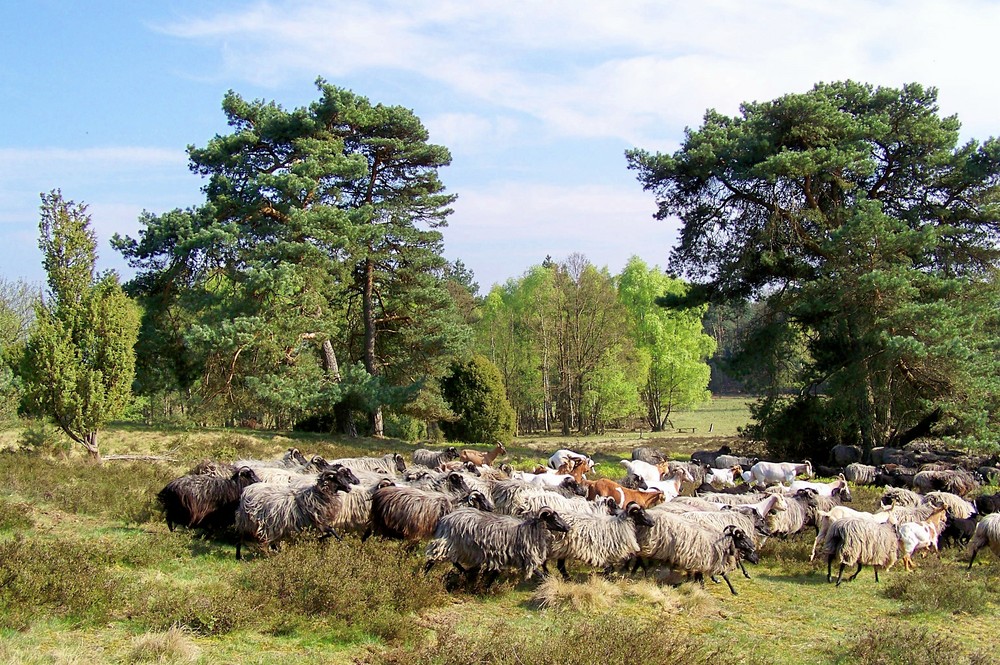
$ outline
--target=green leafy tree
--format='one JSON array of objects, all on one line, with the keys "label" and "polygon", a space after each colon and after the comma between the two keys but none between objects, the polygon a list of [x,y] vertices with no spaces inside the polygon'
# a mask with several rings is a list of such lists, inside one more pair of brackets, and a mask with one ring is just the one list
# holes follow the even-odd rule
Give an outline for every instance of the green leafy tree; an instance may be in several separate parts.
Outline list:
[{"label": "green leafy tree", "polygon": [[690,409],[711,398],[707,389],[711,370],[706,360],[715,352],[715,340],[704,333],[702,321],[708,306],[668,308],[659,305],[658,301],[667,296],[683,296],[688,289],[684,283],[665,274],[657,268],[649,268],[639,257],[632,257],[618,279],[618,297],[628,311],[635,345],[648,359],[641,395],[646,408],[646,420],[652,431],[661,431],[667,426],[671,413],[680,409]]},{"label": "green leafy tree", "polygon": [[52,418],[71,439],[83,445],[95,460],[100,461],[98,434],[102,426],[122,413],[130,398],[135,366],[134,348],[138,334],[139,314],[137,306],[125,295],[113,273],[95,277],[96,243],[85,206],[64,200],[58,190],[42,196],[39,246],[44,256],[43,262],[48,278],[48,298],[36,307],[34,324],[26,346],[22,370],[29,402],[36,411]]},{"label": "green leafy tree", "polygon": [[15,419],[22,394],[18,368],[34,317],[34,311],[39,299],[39,290],[23,281],[12,282],[0,277],[0,423]]},{"label": "green leafy tree", "polygon": [[475,354],[468,361],[454,364],[452,373],[442,381],[442,392],[457,419],[440,423],[442,430],[449,440],[479,443],[507,442],[514,436],[515,414],[507,399],[500,371],[484,356]]},{"label": "green leafy tree", "polygon": [[116,238],[117,247],[140,272],[129,288],[156,307],[144,329],[150,355],[165,349],[174,360],[164,381],[195,386],[203,402],[234,413],[264,410],[283,420],[333,415],[342,431],[353,433],[352,410],[368,413],[372,435],[383,435],[381,406],[411,404],[428,415],[445,411],[431,383],[445,374],[452,358],[468,346],[469,333],[445,284],[448,265],[442,256],[442,233],[454,196],[445,193],[437,171],[451,160],[446,148],[432,144],[418,118],[406,108],[371,104],[366,98],[318,80],[320,99],[307,107],[287,111],[274,102],[248,101],[230,90],[222,103],[233,133],[216,137],[203,148],[189,148],[192,170],[208,178],[204,207],[145,217],[141,240]]},{"label": "green leafy tree", "polygon": [[993,138],[959,144],[959,120],[939,115],[935,89],[909,84],[900,89],[878,88],[849,81],[817,85],[806,94],[791,94],[769,102],[744,104],[736,118],[709,111],[700,129],[688,131],[682,147],[671,156],[633,149],[626,156],[645,187],[657,195],[660,219],[677,214],[684,224],[670,263],[702,286],[698,291],[717,300],[752,298],[767,308],[766,318],[798,333],[778,336],[771,358],[796,353],[786,345],[805,341],[804,365],[796,378],[798,393],[791,401],[770,390],[761,409],[764,429],[781,422],[797,426],[789,411],[811,413],[827,425],[826,440],[857,442],[866,447],[900,443],[930,431],[973,439],[995,439],[998,388],[996,367],[997,293],[995,274],[998,259],[1000,143]]}]

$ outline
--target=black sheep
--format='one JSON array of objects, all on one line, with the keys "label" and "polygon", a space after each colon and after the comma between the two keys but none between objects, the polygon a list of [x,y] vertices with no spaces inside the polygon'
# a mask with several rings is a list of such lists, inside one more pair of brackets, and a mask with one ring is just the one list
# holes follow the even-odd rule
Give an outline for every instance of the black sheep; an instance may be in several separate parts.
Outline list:
[{"label": "black sheep", "polygon": [[168,527],[172,532],[177,524],[192,528],[221,529],[232,525],[242,490],[247,486],[261,480],[251,468],[244,466],[236,470],[227,478],[210,475],[186,475],[171,481],[158,493],[157,498],[164,511]]}]

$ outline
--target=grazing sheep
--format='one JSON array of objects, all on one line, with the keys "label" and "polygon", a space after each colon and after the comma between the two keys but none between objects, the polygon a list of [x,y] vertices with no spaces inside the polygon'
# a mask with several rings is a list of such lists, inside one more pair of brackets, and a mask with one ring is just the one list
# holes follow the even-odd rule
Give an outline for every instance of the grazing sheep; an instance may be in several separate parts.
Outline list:
[{"label": "grazing sheep", "polygon": [[841,564],[835,585],[840,586],[844,569],[848,566],[857,565],[857,569],[847,580],[852,581],[857,577],[864,565],[871,565],[874,569],[876,584],[879,580],[879,569],[889,570],[897,559],[898,539],[896,530],[891,524],[874,522],[868,519],[846,518],[837,521],[830,525],[824,546],[828,564],[827,581],[832,581],[832,563],[838,556]]},{"label": "grazing sheep", "polygon": [[459,452],[459,459],[464,462],[470,462],[479,467],[485,465],[492,466],[494,462],[499,456],[508,454],[503,442],[497,441],[493,449],[485,453],[481,451],[470,449],[464,449]]},{"label": "grazing sheep", "polygon": [[972,494],[979,488],[979,484],[971,474],[963,470],[952,470],[948,471],[920,471],[913,478],[913,487],[923,493],[940,490],[954,493],[962,497]]},{"label": "grazing sheep", "polygon": [[721,529],[699,525],[686,516],[660,511],[649,511],[648,515],[653,518],[653,527],[640,527],[637,532],[640,549],[633,567],[633,574],[641,564],[645,571],[648,561],[660,561],[674,570],[681,571],[704,585],[704,575],[708,574],[715,581],[715,575],[722,575],[733,595],[738,595],[726,573],[737,567],[739,557],[757,564],[759,558],[752,541],[741,528],[729,525]]},{"label": "grazing sheep", "polygon": [[657,465],[668,461],[667,455],[657,448],[639,446],[635,448],[631,451],[631,456],[632,460],[643,461],[650,464]]},{"label": "grazing sheep", "polygon": [[614,566],[634,556],[640,549],[635,535],[637,526],[652,527],[653,523],[643,508],[635,503],[629,503],[624,509],[616,511],[615,515],[568,512],[559,513],[570,527],[566,534],[555,538],[549,552],[549,559],[557,559],[557,568],[565,580],[570,580],[565,564],[567,559],[579,560],[591,566],[604,569],[605,573],[610,573]]},{"label": "grazing sheep", "polygon": [[876,471],[876,467],[859,463],[851,463],[845,468],[844,475],[848,481],[857,485],[869,486],[875,484]]},{"label": "grazing sheep", "polygon": [[449,494],[403,486],[390,486],[375,491],[372,496],[372,523],[374,533],[384,537],[412,542],[428,539],[433,536],[440,519],[463,503],[481,510],[493,511],[493,503],[488,497],[478,490],[469,491],[462,494]]},{"label": "grazing sheep", "polygon": [[437,561],[449,560],[460,573],[465,573],[467,584],[473,585],[482,567],[488,572],[483,584],[487,590],[501,570],[514,567],[527,580],[538,571],[549,557],[554,533],[567,533],[570,527],[553,509],[546,507],[523,518],[484,512],[470,508],[460,508],[441,518],[433,540],[427,546],[427,562],[424,569],[426,575]]},{"label": "grazing sheep", "polygon": [[691,461],[702,466],[717,467],[717,458],[721,455],[730,455],[732,452],[729,446],[723,445],[718,450],[714,451],[699,450],[691,454]]},{"label": "grazing sheep", "polygon": [[186,475],[171,481],[157,494],[157,498],[164,511],[168,529],[173,532],[176,523],[191,528],[221,529],[234,524],[236,510],[242,490],[253,483],[257,483],[261,480],[250,467],[241,467],[235,470],[226,478],[213,475]]},{"label": "grazing sheep", "polygon": [[369,471],[394,477],[398,474],[403,474],[406,470],[405,460],[402,455],[395,453],[389,453],[381,457],[372,457],[344,458],[333,460],[330,464],[339,464],[349,468],[356,473],[359,471]]},{"label": "grazing sheep", "polygon": [[995,513],[984,516],[978,524],[973,537],[969,545],[970,557],[968,569],[971,569],[977,554],[980,549],[985,546],[989,546],[994,555],[1000,556],[1000,513]]},{"label": "grazing sheep", "polygon": [[443,450],[437,451],[426,449],[417,449],[413,451],[412,458],[413,465],[423,466],[435,469],[445,463],[458,458],[459,454],[458,449],[453,446],[451,446]]},{"label": "grazing sheep", "polygon": [[584,472],[586,472],[593,468],[594,462],[590,457],[574,451],[566,449],[560,449],[551,455],[547,462],[547,467],[551,469],[558,469],[562,466],[572,462],[584,461],[587,463]]},{"label": "grazing sheep", "polygon": [[811,463],[807,460],[800,464],[785,462],[778,463],[761,461],[754,464],[748,472],[744,472],[742,477],[747,482],[764,486],[774,483],[790,483],[795,480],[797,475],[803,474],[810,478],[814,476]]},{"label": "grazing sheep", "polygon": [[324,537],[331,534],[339,537],[330,525],[330,505],[337,492],[346,492],[350,490],[352,474],[347,467],[339,467],[335,470],[322,471],[314,485],[302,487],[291,485],[278,485],[259,483],[248,486],[241,495],[236,515],[236,527],[241,536],[236,548],[236,558],[240,560],[243,538],[253,536],[261,547],[271,546],[294,534],[313,527],[322,532]]}]

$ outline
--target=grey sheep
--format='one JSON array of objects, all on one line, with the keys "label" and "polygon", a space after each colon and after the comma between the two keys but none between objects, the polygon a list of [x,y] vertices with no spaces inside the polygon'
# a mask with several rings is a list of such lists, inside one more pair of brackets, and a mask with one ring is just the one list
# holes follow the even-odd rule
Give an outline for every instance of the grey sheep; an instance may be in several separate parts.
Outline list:
[{"label": "grey sheep", "polygon": [[979,488],[979,484],[971,474],[963,470],[951,470],[949,471],[920,471],[914,476],[913,483],[915,489],[924,493],[935,491],[948,491],[963,497],[967,496],[973,493]]},{"label": "grey sheep", "polygon": [[924,503],[934,506],[944,506],[950,516],[967,519],[977,512],[974,504],[956,495],[949,492],[937,491],[927,492],[923,499]]},{"label": "grey sheep", "polygon": [[424,490],[405,486],[390,486],[374,491],[372,498],[372,524],[374,533],[383,537],[413,542],[428,539],[433,536],[441,518],[454,510],[458,505],[465,504],[487,512],[494,510],[492,501],[480,491],[475,490],[460,494],[446,494],[441,492]]},{"label": "grey sheep", "polygon": [[885,490],[880,499],[881,506],[890,506],[913,507],[923,504],[923,497],[919,494],[905,488],[897,487],[890,487]]},{"label": "grey sheep", "polygon": [[579,493],[580,486],[574,482],[575,489],[571,490],[561,487],[553,489],[545,488],[521,480],[512,479],[495,482],[490,491],[498,513],[510,515],[518,515],[550,504],[558,513],[565,509],[571,509],[577,512],[591,510],[595,511],[602,510],[593,502],[586,501]]},{"label": "grey sheep", "polygon": [[876,471],[876,467],[855,462],[847,465],[844,471],[844,476],[848,481],[857,485],[873,485],[875,481]]},{"label": "grey sheep", "polygon": [[440,451],[435,451],[427,449],[417,449],[413,451],[412,458],[413,464],[428,467],[434,469],[445,463],[459,458],[459,451],[453,446]]},{"label": "grey sheep", "polygon": [[977,525],[972,539],[969,546],[970,558],[968,568],[971,569],[977,554],[980,549],[985,546],[989,546],[994,555],[1000,556],[1000,513],[993,513],[984,517]]},{"label": "grey sheep", "polygon": [[557,559],[557,567],[565,580],[570,578],[565,565],[567,559],[577,560],[591,566],[604,569],[605,573],[610,573],[614,566],[630,558],[640,551],[636,536],[636,526],[653,527],[652,521],[642,507],[632,501],[625,509],[617,510],[614,515],[567,512],[559,513],[570,527],[567,533],[555,538],[549,552],[549,560]]},{"label": "grey sheep", "polygon": [[234,463],[235,466],[248,466],[252,468],[256,471],[261,468],[303,469],[310,463],[299,450],[293,447],[288,449],[280,459],[276,460],[257,460],[253,459],[239,460]]},{"label": "grey sheep", "polygon": [[467,584],[474,585],[480,570],[485,569],[484,587],[488,589],[501,570],[511,568],[518,570],[526,581],[539,570],[548,558],[554,533],[567,533],[570,527],[562,517],[548,506],[521,518],[484,512],[471,508],[460,508],[441,518],[433,540],[427,545],[426,575],[437,561],[450,561],[457,570],[465,575]]},{"label": "grey sheep", "polygon": [[357,480],[346,466],[322,472],[314,485],[303,486],[257,483],[246,488],[241,495],[239,506],[236,512],[236,527],[241,536],[236,548],[236,557],[240,560],[243,540],[252,536],[261,547],[271,546],[294,534],[313,527],[322,532],[324,536],[337,533],[332,529],[331,505],[337,492],[347,492]]},{"label": "grey sheep", "polygon": [[736,466],[740,466],[745,471],[749,470],[753,465],[759,461],[759,458],[753,457],[739,456],[728,454],[718,455],[715,464],[715,468],[730,468]]},{"label": "grey sheep", "polygon": [[654,523],[654,527],[638,529],[637,534],[640,550],[633,567],[634,573],[641,564],[645,568],[649,560],[663,562],[672,569],[683,572],[704,585],[704,576],[709,575],[714,581],[717,574],[722,576],[733,595],[738,595],[728,576],[728,572],[736,568],[740,557],[757,564],[759,557],[752,541],[742,529],[732,525],[720,529],[713,526],[704,526],[686,516],[665,512],[647,511]]},{"label": "grey sheep", "polygon": [[896,562],[899,542],[896,530],[892,524],[875,522],[867,519],[845,518],[831,523],[828,530],[824,547],[828,565],[827,581],[832,581],[832,562],[839,557],[840,566],[835,585],[840,586],[844,569],[848,566],[857,565],[857,569],[847,580],[852,581],[857,577],[864,565],[870,565],[874,568],[875,582],[879,582],[879,569],[888,570]]},{"label": "grey sheep", "polygon": [[214,475],[188,475],[172,480],[157,494],[157,498],[164,511],[168,529],[173,532],[176,523],[191,528],[221,529],[234,524],[236,509],[243,489],[254,483],[258,483],[260,479],[250,467],[242,467],[233,470],[229,477],[221,477]]},{"label": "grey sheep", "polygon": [[358,533],[363,535],[369,533],[372,528],[372,497],[374,492],[383,487],[393,486],[391,479],[380,477],[373,482],[362,480],[360,484],[351,486],[348,492],[339,492],[331,498],[328,508],[328,526],[338,532],[351,532]]},{"label": "grey sheep", "polygon": [[353,471],[370,471],[395,477],[398,474],[403,474],[406,470],[405,460],[402,455],[395,453],[389,453],[380,457],[341,458],[330,462],[332,464],[340,464],[349,468]]},{"label": "grey sheep", "polygon": [[650,447],[641,446],[632,449],[631,454],[631,459],[642,461],[655,465],[668,461],[666,454],[659,449]]}]

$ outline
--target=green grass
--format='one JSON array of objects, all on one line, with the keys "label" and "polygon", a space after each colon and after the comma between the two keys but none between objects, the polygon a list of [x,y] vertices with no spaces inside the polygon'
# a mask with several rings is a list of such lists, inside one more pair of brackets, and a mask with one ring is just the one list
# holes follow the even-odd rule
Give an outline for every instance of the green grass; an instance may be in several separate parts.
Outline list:
[{"label": "green grass", "polygon": [[[751,663],[905,663],[917,639],[920,663],[991,663],[992,636],[1000,629],[1000,564],[988,553],[968,572],[958,551],[945,551],[940,558],[917,559],[919,570],[907,574],[900,565],[884,573],[878,586],[867,567],[856,581],[836,588],[826,583],[824,566],[807,562],[813,533],[767,543],[750,580],[730,575],[740,595],[733,598],[724,585],[670,587],[649,578],[592,578],[585,567],[570,565],[573,582],[525,583],[503,578],[488,594],[446,593],[443,588],[444,567],[424,578],[421,553],[376,540],[317,543],[305,537],[274,554],[236,562],[232,543],[210,541],[182,529],[169,533],[152,500],[164,483],[205,457],[276,457],[290,445],[329,457],[413,450],[401,441],[344,441],[313,435],[221,431],[165,431],[126,427],[109,429],[102,438],[105,454],[152,453],[174,457],[174,462],[110,462],[94,467],[76,449],[64,460],[20,453],[0,454],[0,663],[176,662],[311,663],[579,663],[597,658],[615,662],[717,662],[721,659]],[[524,465],[542,461],[556,446],[596,451],[602,473],[621,474],[618,462],[639,441],[637,432],[590,447],[558,438],[517,440],[509,456]],[[681,458],[690,446],[715,447],[725,440],[667,434],[652,439],[644,432],[642,445],[652,441]],[[724,400],[703,411],[699,422],[736,422],[737,400]],[[854,507],[872,509],[880,492],[858,488]],[[17,434],[3,433],[0,440],[17,440]]]}]

